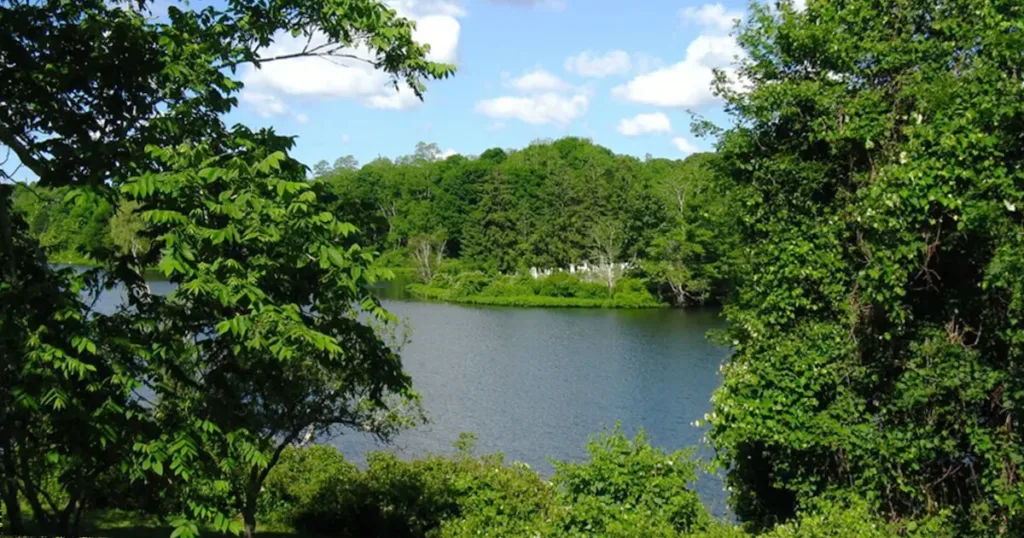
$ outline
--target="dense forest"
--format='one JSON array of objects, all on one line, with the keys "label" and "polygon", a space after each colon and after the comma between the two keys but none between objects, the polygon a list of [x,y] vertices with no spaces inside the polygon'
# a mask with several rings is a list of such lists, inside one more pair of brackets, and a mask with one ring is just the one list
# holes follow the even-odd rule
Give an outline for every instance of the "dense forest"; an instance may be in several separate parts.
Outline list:
[{"label": "dense forest", "polygon": [[[339,158],[333,167],[323,162],[314,167],[315,181],[324,183],[336,197],[329,202],[336,217],[357,226],[364,241],[386,254],[380,263],[413,270],[414,276],[437,291],[459,291],[465,298],[496,291],[495,301],[533,295],[568,304],[647,306],[662,304],[690,305],[720,300],[730,289],[732,279],[741,262],[732,192],[713,176],[713,154],[695,154],[682,161],[621,156],[581,138],[567,138],[554,141],[538,141],[521,150],[490,149],[478,157],[454,156],[441,160],[436,145],[421,143],[413,154],[393,160],[381,158],[359,167],[352,156]],[[24,187],[17,190],[14,202],[55,262],[87,262],[92,253],[109,248],[123,252],[139,248],[140,221],[128,206],[114,210],[108,200],[95,196],[66,200],[66,191]],[[551,271],[553,278],[526,278],[533,268],[535,277]],[[596,268],[588,274],[574,269],[585,265]]]},{"label": "dense forest", "polygon": [[[210,533],[257,535],[258,530],[346,537],[654,537],[891,538],[1014,537],[1024,535],[1024,156],[1024,5],[1018,0],[862,0],[753,3],[735,32],[744,54],[713,83],[731,122],[723,127],[698,121],[698,132],[716,137],[716,152],[679,162],[632,159],[575,138],[442,160],[426,145],[410,158],[358,166],[351,159],[310,170],[290,156],[294,138],[222,122],[237,103],[239,66],[261,67],[258,51],[280,33],[327,40],[297,55],[326,56],[360,46],[395,85],[423,98],[427,81],[453,76],[455,67],[427,60],[428,49],[413,39],[414,24],[377,0],[232,1],[218,6],[172,8],[167,22],[148,18],[145,2],[0,0],[0,141],[19,162],[0,181],[0,500],[4,534],[103,534],[114,524],[181,537]],[[422,421],[421,403],[403,366],[394,321],[373,291],[401,259],[417,268],[427,292],[453,290],[475,278],[483,289],[561,278],[522,272],[585,262],[606,267],[628,262],[622,281],[634,278],[683,298],[719,293],[729,328],[717,337],[732,350],[704,424],[737,520],[717,521],[700,503],[691,485],[701,466],[690,451],[667,453],[616,429],[593,437],[585,461],[556,463],[551,478],[496,455],[475,455],[470,437],[457,440],[455,454],[404,461],[384,452],[357,469],[335,450],[309,442],[348,427],[385,440]],[[126,304],[112,313],[93,310],[96,295],[119,286]],[[58,253],[84,255],[96,268],[61,268],[46,258]],[[169,295],[153,293],[143,275],[155,267],[174,285]],[[31,185],[12,186],[23,166],[35,178]]]}]

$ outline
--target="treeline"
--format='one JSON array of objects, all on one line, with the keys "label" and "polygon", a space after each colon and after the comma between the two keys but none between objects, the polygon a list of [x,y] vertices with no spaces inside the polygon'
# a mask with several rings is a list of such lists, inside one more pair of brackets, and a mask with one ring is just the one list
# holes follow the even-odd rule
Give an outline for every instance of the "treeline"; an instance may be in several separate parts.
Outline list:
[{"label": "treeline", "polygon": [[13,209],[23,216],[29,227],[29,231],[36,237],[51,261],[63,264],[91,265],[96,263],[96,256],[105,251],[113,251],[124,254],[140,252],[145,248],[147,242],[141,232],[147,225],[135,211],[138,205],[122,202],[115,208],[108,198],[93,192],[86,192],[65,188],[50,188],[20,184],[15,186],[13,196]]},{"label": "treeline", "polygon": [[[521,150],[490,149],[477,157],[452,156],[442,160],[435,145],[421,143],[413,154],[394,160],[379,158],[359,168],[352,157],[339,158],[333,167],[324,162],[314,167],[317,182],[323,182],[337,198],[329,202],[335,217],[358,226],[363,241],[386,253],[382,263],[414,268],[423,283],[435,285],[421,290],[426,297],[517,305],[533,296],[532,304],[591,306],[653,306],[660,300],[677,305],[696,304],[723,298],[740,263],[734,195],[712,169],[714,154],[695,154],[683,160],[643,159],[620,155],[582,138],[536,142]],[[107,199],[93,195],[68,200],[68,190],[36,187],[18,187],[14,207],[24,216],[52,260],[62,263],[88,263],[98,250],[111,249],[124,253],[140,249],[142,223],[129,206],[115,209]],[[550,279],[525,278],[532,268],[556,273],[584,263],[607,270],[589,275],[592,282],[562,274]]]},{"label": "treeline", "polygon": [[633,267],[632,274],[645,280],[666,299],[681,304],[702,302],[710,297],[720,298],[729,286],[730,268],[738,263],[736,215],[729,189],[717,178],[711,166],[713,154],[698,154],[681,161],[623,156],[581,138],[566,138],[554,141],[538,141],[521,150],[490,149],[473,159],[458,155],[442,159],[435,146],[421,143],[414,154],[394,161],[381,158],[356,169],[352,159],[341,159],[333,169],[322,163],[317,168],[319,175],[339,197],[338,216],[357,224],[379,248],[410,256],[404,263],[418,266],[422,280],[431,280],[442,258],[460,259],[462,268],[502,274],[527,274],[531,268],[567,270],[588,261],[590,265]]}]

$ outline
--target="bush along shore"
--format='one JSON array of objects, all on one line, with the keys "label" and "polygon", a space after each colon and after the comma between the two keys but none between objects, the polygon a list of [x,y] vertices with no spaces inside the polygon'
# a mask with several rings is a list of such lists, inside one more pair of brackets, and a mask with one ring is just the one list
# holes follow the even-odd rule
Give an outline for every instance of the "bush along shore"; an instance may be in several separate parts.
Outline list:
[{"label": "bush along shore", "polygon": [[626,277],[603,282],[587,280],[566,272],[554,272],[549,275],[536,277],[529,274],[503,275],[470,270],[461,272],[456,265],[454,269],[443,270],[434,276],[429,283],[415,283],[408,285],[407,290],[413,295],[421,299],[481,305],[532,307],[609,308],[655,308],[669,305],[652,294],[644,281],[638,278]]},{"label": "bush along shore", "polygon": [[[501,454],[476,455],[474,435],[462,434],[451,455],[428,455],[408,461],[386,452],[370,453],[363,469],[345,459],[341,452],[329,446],[287,447],[264,483],[258,509],[260,536],[431,538],[468,538],[472,537],[531,538],[607,537],[612,538],[742,538],[753,537],[731,522],[709,515],[692,486],[704,469],[690,448],[669,453],[651,446],[642,430],[630,438],[618,428],[591,437],[586,458],[578,462],[554,461],[555,473],[546,478],[522,462],[507,462]],[[940,517],[890,524],[871,514],[867,503],[856,497],[823,498],[809,511],[761,536],[768,538],[856,537],[861,538],[952,538]],[[160,536],[166,528],[162,516],[179,508],[139,485],[128,486],[132,490],[109,496],[103,509],[89,514],[89,533],[99,536]]]}]

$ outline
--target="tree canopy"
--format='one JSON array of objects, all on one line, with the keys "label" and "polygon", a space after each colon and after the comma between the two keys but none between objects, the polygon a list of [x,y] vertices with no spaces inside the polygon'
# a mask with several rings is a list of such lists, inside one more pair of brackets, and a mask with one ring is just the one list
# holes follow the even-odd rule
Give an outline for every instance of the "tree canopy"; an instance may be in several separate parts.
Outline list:
[{"label": "tree canopy", "polygon": [[1024,48],[1024,5],[1016,1],[849,0],[840,2],[810,1],[806,10],[756,5],[738,37],[747,55],[737,70],[742,86],[720,79],[718,88],[736,122],[717,145],[724,177],[742,187],[742,238],[750,253],[750,272],[727,311],[733,354],[714,400],[711,437],[728,472],[738,516],[762,527],[788,518],[820,496],[856,494],[870,500],[875,510],[897,521],[950,510],[960,536],[1016,536],[1024,532],[1024,447],[1018,410],[1024,401],[1022,300],[1024,287],[1021,125],[1024,120],[1024,83],[1019,67]]},{"label": "tree canopy", "polygon": [[[5,158],[2,179],[11,180],[23,166],[38,182],[18,190],[18,202],[25,207],[25,196],[55,194],[84,211],[78,220],[40,199],[28,212],[37,230],[44,229],[63,241],[40,247],[12,203],[15,189],[0,185],[4,379],[0,394],[7,419],[0,430],[0,490],[9,518],[19,514],[19,498],[29,498],[40,526],[65,536],[78,533],[78,517],[100,470],[116,469],[176,497],[175,535],[198,534],[197,520],[221,530],[241,530],[232,515],[243,512],[246,533],[252,535],[255,496],[279,449],[302,430],[317,434],[343,424],[386,435],[392,427],[389,395],[409,395],[409,383],[391,346],[359,314],[370,313],[382,324],[389,319],[365,289],[374,282],[373,249],[363,249],[355,227],[330,215],[326,194],[305,183],[306,168],[286,156],[293,140],[270,132],[226,127],[220,117],[236,105],[241,84],[234,76],[239,67],[306,56],[368,63],[389,74],[396,89],[422,95],[427,79],[448,77],[454,68],[426,60],[429,47],[413,40],[414,24],[377,0],[252,2],[240,0],[195,9],[169,6],[165,20],[151,17],[147,2],[13,0],[0,2],[0,77],[5,81],[0,142],[16,159]],[[53,270],[46,261],[44,248],[84,251],[103,271]],[[91,312],[88,295],[116,286],[130,290],[129,303],[115,313]],[[141,277],[147,266],[157,265],[178,287],[168,298],[153,294]],[[267,58],[262,53],[282,31],[308,38],[305,49]],[[82,226],[107,223],[117,213],[113,234]],[[85,241],[62,240],[87,231]]]}]

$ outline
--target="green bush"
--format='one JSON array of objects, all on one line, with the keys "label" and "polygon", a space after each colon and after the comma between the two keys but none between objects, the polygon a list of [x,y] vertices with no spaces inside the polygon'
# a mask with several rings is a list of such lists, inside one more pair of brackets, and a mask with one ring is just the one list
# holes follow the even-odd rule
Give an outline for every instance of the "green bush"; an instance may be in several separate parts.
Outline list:
[{"label": "green bush", "polygon": [[697,479],[697,465],[692,456],[693,450],[679,451],[669,454],[650,446],[642,429],[632,441],[617,426],[614,431],[595,436],[588,445],[589,460],[581,463],[557,463],[553,482],[560,492],[562,505],[567,508],[559,524],[563,535],[640,536],[674,536],[708,528],[712,520],[695,492],[688,486]]},{"label": "green bush", "polygon": [[534,291],[538,295],[554,297],[576,297],[581,284],[580,280],[567,273],[561,272],[556,272],[548,276],[536,280],[533,286]]},{"label": "green bush", "polygon": [[793,522],[776,526],[764,538],[845,538],[850,537],[869,538],[952,538],[956,535],[951,529],[943,517],[935,517],[925,520],[914,520],[890,523],[873,513],[868,502],[859,499],[845,500],[818,499]]},{"label": "green bush", "polygon": [[526,274],[512,275],[496,275],[475,271],[456,272],[442,271],[436,274],[429,285],[413,284],[408,287],[410,293],[424,299],[484,305],[531,307],[589,307],[612,308],[647,308],[666,305],[649,292],[644,281],[636,278],[623,278],[617,284],[613,293],[610,297],[607,287],[599,282],[584,281],[568,273],[555,273],[543,278],[535,279]]},{"label": "green bush", "polygon": [[290,447],[284,450],[278,463],[268,475],[264,483],[264,491],[260,498],[260,519],[269,523],[293,523],[294,513],[311,510],[317,497],[329,486],[338,483],[346,483],[355,479],[359,474],[358,468],[345,460],[342,454],[335,447],[315,445],[307,448],[298,448]]},{"label": "green bush", "polygon": [[[556,473],[550,482],[522,463],[507,465],[500,454],[474,456],[471,437],[461,438],[456,456],[430,456],[406,462],[389,453],[369,454],[366,471],[359,471],[330,446],[287,450],[267,480],[265,514],[273,520],[286,522],[302,533],[340,537],[463,538],[486,536],[516,538],[589,536],[628,537],[677,537],[689,532],[714,531],[712,520],[688,486],[696,477],[696,465],[687,450],[668,454],[649,445],[642,431],[632,441],[617,429],[592,438],[588,446],[589,460],[579,463],[556,463]],[[707,538],[731,536],[707,533]]]}]

